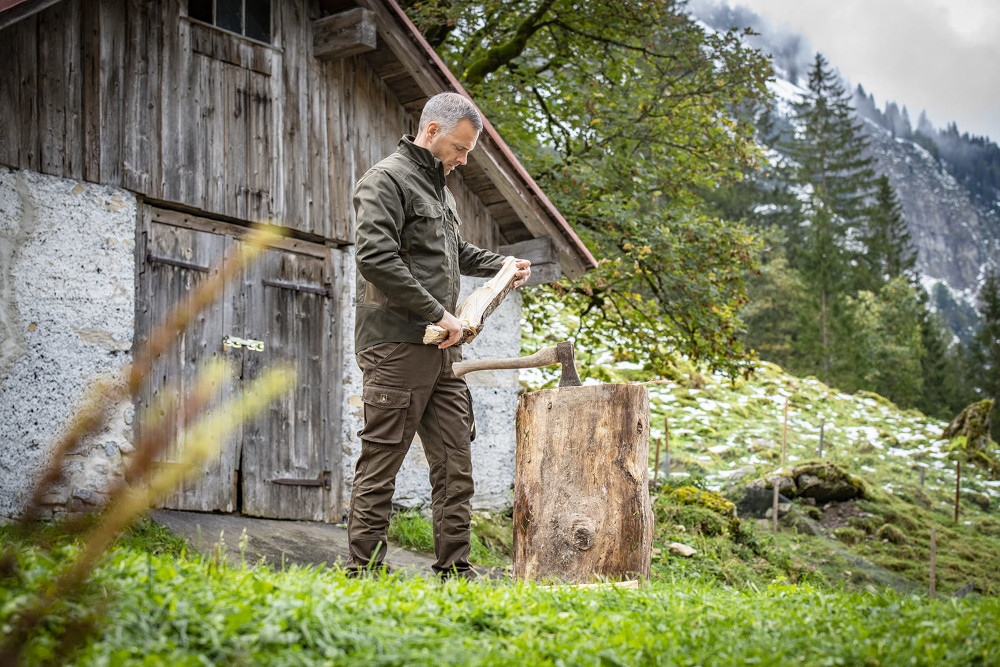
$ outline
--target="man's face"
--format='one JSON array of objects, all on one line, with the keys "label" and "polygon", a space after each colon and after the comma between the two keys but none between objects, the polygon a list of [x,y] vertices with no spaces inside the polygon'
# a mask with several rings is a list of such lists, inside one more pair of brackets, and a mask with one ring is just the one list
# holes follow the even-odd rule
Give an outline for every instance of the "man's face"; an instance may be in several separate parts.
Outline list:
[{"label": "man's face", "polygon": [[477,143],[479,133],[469,120],[462,119],[449,134],[441,134],[439,125],[434,122],[429,123],[425,131],[423,146],[442,162],[445,175],[450,174],[453,169],[460,165],[466,165],[468,155]]}]

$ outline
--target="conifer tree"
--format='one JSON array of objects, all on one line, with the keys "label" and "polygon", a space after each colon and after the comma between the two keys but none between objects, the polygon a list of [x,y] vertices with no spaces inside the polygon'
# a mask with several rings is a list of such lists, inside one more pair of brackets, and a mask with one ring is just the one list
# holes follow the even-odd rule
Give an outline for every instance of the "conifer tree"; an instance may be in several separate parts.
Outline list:
[{"label": "conifer tree", "polygon": [[793,267],[799,270],[815,308],[816,336],[804,336],[803,341],[814,341],[812,349],[804,350],[804,357],[813,361],[826,382],[838,381],[836,370],[847,358],[840,349],[850,343],[837,334],[848,330],[851,319],[845,307],[844,295],[856,282],[858,258],[848,239],[862,234],[868,214],[868,202],[872,194],[874,177],[873,160],[864,154],[868,143],[852,108],[851,97],[823,56],[818,53],[809,74],[808,95],[794,106],[797,132],[785,150],[795,164],[794,179],[803,194],[805,219],[802,223],[789,228],[789,256]]},{"label": "conifer tree", "polygon": [[924,306],[920,321],[920,336],[925,353],[922,359],[922,393],[915,406],[925,414],[949,420],[966,405],[974,401],[976,396],[967,380],[969,366],[966,347],[958,340],[941,313],[932,311],[924,296]]},{"label": "conifer tree", "polygon": [[[976,384],[983,399],[995,398],[994,411],[999,409],[995,406],[1000,405],[1000,269],[993,268],[987,276],[979,294],[981,325],[974,338],[972,357],[977,367],[978,380]],[[994,412],[992,419],[992,434],[994,439],[1000,442],[1000,414]]]},{"label": "conifer tree", "polygon": [[867,268],[867,275],[862,277],[861,283],[863,288],[876,291],[887,281],[899,277],[905,277],[910,281],[915,280],[916,252],[906,224],[898,197],[887,176],[882,174],[877,180],[877,188],[863,239],[866,249],[863,265]]},{"label": "conifer tree", "polygon": [[824,202],[817,201],[813,210],[808,212],[809,232],[804,240],[798,254],[800,262],[799,270],[810,294],[815,314],[811,324],[816,327],[815,335],[804,337],[803,343],[812,349],[803,350],[805,359],[812,359],[825,382],[835,382],[838,378],[834,373],[839,355],[840,341],[838,335],[846,323],[843,297],[846,292],[847,284],[845,280],[848,256],[843,243],[843,231],[836,219]]},{"label": "conifer tree", "polygon": [[818,54],[810,71],[807,96],[795,105],[795,115],[800,129],[787,151],[798,165],[796,179],[799,184],[811,186],[811,198],[823,201],[845,228],[857,226],[866,213],[867,202],[872,193],[875,175],[872,158],[865,155],[869,143],[856,116],[849,94],[822,54]]}]

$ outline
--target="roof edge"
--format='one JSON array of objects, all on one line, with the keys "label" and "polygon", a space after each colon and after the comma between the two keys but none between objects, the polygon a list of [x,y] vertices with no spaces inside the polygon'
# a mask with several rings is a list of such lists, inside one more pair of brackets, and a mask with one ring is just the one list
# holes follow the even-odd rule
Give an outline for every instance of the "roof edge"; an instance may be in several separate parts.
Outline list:
[{"label": "roof edge", "polygon": [[0,30],[5,28],[44,10],[63,0],[0,0]]},{"label": "roof edge", "polygon": [[[527,189],[539,202],[565,240],[577,251],[583,271],[597,267],[597,261],[557,208],[545,194],[516,157],[484,114],[480,110],[486,134],[497,147],[502,156]],[[475,102],[441,58],[434,50],[395,0],[382,0],[393,12],[398,20],[406,29],[417,46],[421,49],[452,88],[475,104]]]}]

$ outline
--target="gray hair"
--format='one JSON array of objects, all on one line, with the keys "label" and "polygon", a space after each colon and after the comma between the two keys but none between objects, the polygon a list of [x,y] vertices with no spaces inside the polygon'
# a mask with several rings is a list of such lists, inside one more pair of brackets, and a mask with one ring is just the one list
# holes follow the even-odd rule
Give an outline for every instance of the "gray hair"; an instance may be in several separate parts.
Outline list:
[{"label": "gray hair", "polygon": [[456,92],[446,92],[432,96],[426,103],[422,111],[418,128],[418,136],[422,133],[430,122],[436,122],[440,127],[442,134],[448,134],[452,132],[462,119],[468,120],[480,133],[483,129],[483,123],[478,111],[471,101]]}]

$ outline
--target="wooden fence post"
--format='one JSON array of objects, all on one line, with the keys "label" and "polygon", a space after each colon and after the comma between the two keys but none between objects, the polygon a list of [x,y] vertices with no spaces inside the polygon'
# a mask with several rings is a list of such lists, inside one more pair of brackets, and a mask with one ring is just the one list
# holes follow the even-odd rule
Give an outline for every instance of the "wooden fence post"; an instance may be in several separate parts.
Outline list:
[{"label": "wooden fence post", "polygon": [[930,599],[935,599],[936,577],[936,527],[932,527],[931,533],[930,554],[929,594]]},{"label": "wooden fence post", "polygon": [[653,478],[654,484],[657,480],[659,475],[660,451],[661,447],[661,441],[658,437],[655,442],[656,442],[656,449],[654,467]]},{"label": "wooden fence post", "polygon": [[671,469],[670,431],[669,424],[667,417],[664,417],[665,439],[665,479],[669,481]]},{"label": "wooden fence post", "polygon": [[784,406],[783,431],[782,441],[781,462],[782,468],[785,464],[787,444],[788,414],[789,401],[786,396]]},{"label": "wooden fence post", "polygon": [[955,490],[954,513],[954,522],[957,523],[959,518],[960,485],[961,475],[961,460],[956,460],[956,481]]},{"label": "wooden fence post", "polygon": [[[779,487],[776,474],[774,481],[772,482],[773,488],[772,519],[772,534],[776,536],[778,523]],[[788,410],[789,401],[786,396],[784,406],[782,445],[780,461],[780,467],[784,467],[786,458],[787,440]]]}]

